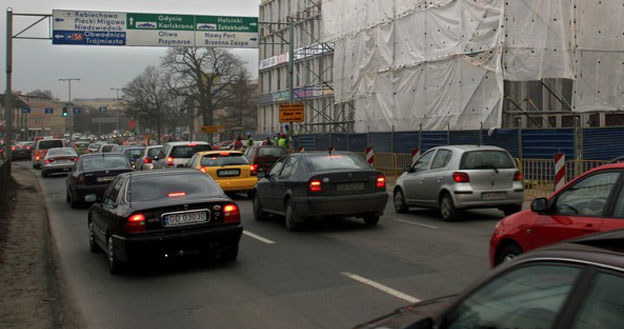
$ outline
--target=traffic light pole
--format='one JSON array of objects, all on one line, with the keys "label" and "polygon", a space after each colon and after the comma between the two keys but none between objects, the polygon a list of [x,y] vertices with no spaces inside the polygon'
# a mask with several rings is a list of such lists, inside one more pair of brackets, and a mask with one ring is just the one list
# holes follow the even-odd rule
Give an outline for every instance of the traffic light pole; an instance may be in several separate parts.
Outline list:
[{"label": "traffic light pole", "polygon": [[[68,98],[69,96],[68,103],[68,108],[72,108],[71,84],[72,81],[80,81],[80,78],[65,78],[61,79],[58,79],[59,81],[64,82],[68,82]],[[73,132],[74,128],[75,113],[72,113],[71,118],[70,136],[71,135],[73,135],[74,131]]]}]

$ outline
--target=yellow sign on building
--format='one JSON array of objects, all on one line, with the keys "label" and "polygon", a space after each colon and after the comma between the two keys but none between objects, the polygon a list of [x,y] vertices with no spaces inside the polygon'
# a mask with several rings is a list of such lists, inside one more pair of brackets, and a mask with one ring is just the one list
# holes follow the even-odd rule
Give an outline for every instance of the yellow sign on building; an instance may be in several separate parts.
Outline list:
[{"label": "yellow sign on building", "polygon": [[225,133],[226,129],[226,127],[224,126],[202,126],[201,128],[201,132],[204,133]]},{"label": "yellow sign on building", "polygon": [[305,105],[302,103],[293,104],[285,103],[281,103],[280,106],[280,123],[284,123],[305,122]]}]

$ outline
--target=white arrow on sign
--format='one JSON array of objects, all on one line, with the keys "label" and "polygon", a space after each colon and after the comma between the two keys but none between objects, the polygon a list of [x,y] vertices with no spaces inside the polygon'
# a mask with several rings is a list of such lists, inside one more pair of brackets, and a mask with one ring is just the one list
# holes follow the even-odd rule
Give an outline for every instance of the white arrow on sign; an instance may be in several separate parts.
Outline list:
[{"label": "white arrow on sign", "polygon": [[133,20],[134,21],[133,17],[131,17],[129,18],[130,26],[134,25],[133,24]]},{"label": "white arrow on sign", "polygon": [[60,39],[63,38],[63,35],[57,34],[54,36],[56,39]]},{"label": "white arrow on sign", "polygon": [[257,26],[257,23],[253,22],[253,23],[248,24],[251,26]]}]

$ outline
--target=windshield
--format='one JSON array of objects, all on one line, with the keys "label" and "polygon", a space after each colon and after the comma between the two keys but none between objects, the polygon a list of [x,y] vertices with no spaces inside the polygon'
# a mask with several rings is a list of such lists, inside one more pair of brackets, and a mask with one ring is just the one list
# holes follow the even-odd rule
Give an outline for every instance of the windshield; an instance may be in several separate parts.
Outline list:
[{"label": "windshield", "polygon": [[103,147],[102,145],[101,151],[104,152],[111,152],[112,150],[115,146],[116,145],[104,145]]},{"label": "windshield", "polygon": [[314,155],[306,156],[307,161],[313,171],[343,170],[348,169],[371,169],[371,167],[362,159],[359,156],[347,154],[343,155],[322,155]]},{"label": "windshield", "polygon": [[141,157],[144,151],[144,149],[128,149],[124,151],[124,153],[127,157],[132,158],[137,157]]},{"label": "windshield", "polygon": [[195,154],[199,152],[207,151],[211,150],[211,149],[210,145],[202,144],[204,145],[187,146],[189,145],[179,146],[175,146],[172,150],[170,156],[174,158],[190,158]]},{"label": "windshield", "polygon": [[107,156],[103,157],[98,156],[94,157],[83,158],[82,165],[83,171],[95,171],[102,170],[121,169],[125,169],[129,168],[127,160],[125,157],[118,156],[112,157]]},{"label": "windshield", "polygon": [[511,169],[515,168],[514,162],[508,154],[508,153],[501,151],[472,151],[464,154],[461,162],[460,169],[465,170],[492,169]]},{"label": "windshield", "polygon": [[53,148],[55,149],[50,149],[47,154],[48,157],[57,156],[75,156],[77,155],[75,152],[72,148]]},{"label": "windshield", "polygon": [[249,164],[249,161],[243,155],[239,154],[229,154],[227,155],[213,154],[202,157],[201,162],[201,166],[205,167],[218,166],[238,165],[242,165]]},{"label": "windshield", "polygon": [[148,157],[153,158],[157,156],[159,156],[158,155],[162,149],[162,147],[157,147],[159,148],[152,148],[148,150]]},{"label": "windshield", "polygon": [[168,198],[168,195],[172,193],[184,193],[186,197],[194,195],[218,195],[222,193],[219,187],[213,179],[206,175],[200,174],[180,174],[178,175],[172,175],[141,177],[132,179],[128,193],[128,200],[134,202],[145,201],[149,201]]},{"label": "windshield", "polygon": [[61,148],[65,145],[63,145],[63,141],[59,140],[42,140],[40,141],[39,142],[38,149],[41,150],[47,150],[53,148]]},{"label": "windshield", "polygon": [[263,147],[259,149],[258,154],[259,157],[269,157],[280,158],[285,155],[287,153],[285,149],[281,147]]}]

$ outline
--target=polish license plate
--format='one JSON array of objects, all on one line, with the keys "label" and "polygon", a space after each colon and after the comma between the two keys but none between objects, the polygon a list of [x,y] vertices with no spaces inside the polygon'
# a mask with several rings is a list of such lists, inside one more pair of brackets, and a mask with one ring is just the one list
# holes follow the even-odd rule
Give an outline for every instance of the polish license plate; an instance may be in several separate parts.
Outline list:
[{"label": "polish license plate", "polygon": [[97,182],[109,182],[111,181],[116,177],[112,176],[107,176],[103,177],[99,177],[97,178]]},{"label": "polish license plate", "polygon": [[220,177],[235,177],[240,175],[240,170],[238,169],[234,169],[232,170],[219,170],[216,174]]},{"label": "polish license plate", "polygon": [[354,182],[350,183],[340,183],[336,184],[336,191],[339,192],[348,192],[359,191],[364,190],[365,185],[364,182]]},{"label": "polish license plate", "polygon": [[200,212],[196,212],[173,214],[164,214],[162,219],[163,227],[170,227],[186,225],[197,223],[207,222],[208,214],[205,210]]},{"label": "polish license plate", "polygon": [[490,192],[488,193],[483,193],[482,195],[482,199],[485,200],[503,200],[507,198],[507,193],[505,192]]}]

